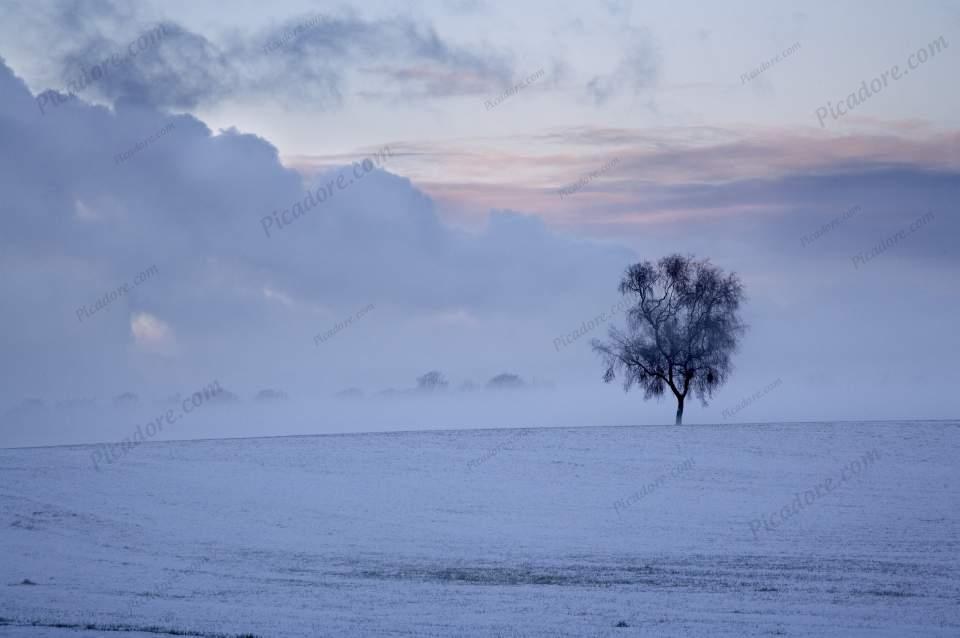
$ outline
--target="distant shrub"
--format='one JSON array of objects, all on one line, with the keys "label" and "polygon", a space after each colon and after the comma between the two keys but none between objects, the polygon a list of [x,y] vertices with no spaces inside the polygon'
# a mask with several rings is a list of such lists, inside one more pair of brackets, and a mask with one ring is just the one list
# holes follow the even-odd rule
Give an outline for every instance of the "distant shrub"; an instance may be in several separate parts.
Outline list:
[{"label": "distant shrub", "polygon": [[433,370],[417,378],[417,391],[423,391],[430,392],[442,390],[448,386],[448,382],[440,371]]},{"label": "distant shrub", "polygon": [[263,389],[257,393],[254,400],[261,401],[267,401],[288,400],[288,395],[284,392],[271,389]]},{"label": "distant shrub", "polygon": [[139,403],[139,396],[131,392],[125,392],[113,398],[113,406],[118,407],[129,405],[133,405]]},{"label": "distant shrub", "polygon": [[490,389],[518,389],[522,388],[526,385],[518,375],[510,373],[501,373],[488,381],[487,386]]},{"label": "distant shrub", "polygon": [[222,388],[219,391],[207,400],[212,403],[219,403],[223,404],[236,403],[240,401],[239,396],[230,391]]}]

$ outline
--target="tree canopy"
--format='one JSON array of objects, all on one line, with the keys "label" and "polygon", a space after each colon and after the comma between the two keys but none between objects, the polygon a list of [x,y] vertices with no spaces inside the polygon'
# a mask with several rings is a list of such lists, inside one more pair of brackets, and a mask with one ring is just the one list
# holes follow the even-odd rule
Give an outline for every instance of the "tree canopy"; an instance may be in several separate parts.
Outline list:
[{"label": "tree canopy", "polygon": [[619,285],[619,293],[631,299],[625,332],[613,326],[605,343],[595,339],[591,344],[604,360],[604,382],[612,382],[620,373],[626,392],[635,384],[643,389],[645,398],[660,398],[668,388],[678,400],[676,423],[681,424],[685,399],[691,390],[704,405],[715,389],[726,381],[733,369],[731,359],[746,328],[738,314],[744,298],[743,286],[738,276],[713,266],[708,259],[696,260],[692,257],[674,254],[663,258],[655,265],[648,261],[629,266]]}]

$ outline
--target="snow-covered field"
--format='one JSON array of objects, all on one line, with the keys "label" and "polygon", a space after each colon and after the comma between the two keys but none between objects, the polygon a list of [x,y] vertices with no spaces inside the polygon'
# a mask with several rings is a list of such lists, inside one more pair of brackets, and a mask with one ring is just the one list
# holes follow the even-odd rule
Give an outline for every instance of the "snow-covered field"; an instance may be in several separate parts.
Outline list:
[{"label": "snow-covered field", "polygon": [[95,471],[92,446],[0,450],[0,636],[184,635],[339,636],[960,636],[960,422],[863,423],[449,431],[148,443]]}]

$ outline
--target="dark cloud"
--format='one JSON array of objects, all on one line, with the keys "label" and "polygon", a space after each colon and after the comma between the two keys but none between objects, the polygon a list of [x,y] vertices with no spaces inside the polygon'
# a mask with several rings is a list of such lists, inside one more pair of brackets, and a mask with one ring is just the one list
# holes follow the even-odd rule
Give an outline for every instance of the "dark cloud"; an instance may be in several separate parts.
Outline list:
[{"label": "dark cloud", "polygon": [[[44,60],[44,67],[59,71],[43,73],[36,81],[50,88],[110,102],[122,100],[156,108],[191,109],[230,98],[269,99],[289,103],[306,99],[319,108],[339,107],[347,93],[376,91],[387,97],[435,97],[487,93],[507,84],[514,73],[506,55],[459,46],[445,40],[432,27],[405,17],[365,20],[349,13],[295,16],[251,33],[229,33],[214,37],[195,32],[176,22],[139,15],[128,5],[103,1],[89,3],[57,2],[37,16],[32,5],[13,4],[9,23],[27,25],[8,34],[19,46]],[[74,91],[85,71],[113,56],[127,59],[100,79]],[[165,34],[149,47],[139,47],[137,39],[160,27]],[[37,47],[38,42],[56,41],[56,47]]]}]

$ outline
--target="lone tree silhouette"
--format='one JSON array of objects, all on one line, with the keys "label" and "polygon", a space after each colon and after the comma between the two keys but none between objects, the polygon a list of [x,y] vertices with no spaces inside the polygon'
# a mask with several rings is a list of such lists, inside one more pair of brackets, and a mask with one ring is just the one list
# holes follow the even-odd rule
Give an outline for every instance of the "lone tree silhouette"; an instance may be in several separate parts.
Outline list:
[{"label": "lone tree silhouette", "polygon": [[705,406],[715,389],[727,380],[732,371],[731,356],[737,349],[740,338],[747,328],[737,313],[744,298],[742,282],[735,273],[726,274],[706,259],[697,261],[693,257],[674,254],[661,259],[655,266],[648,261],[629,266],[619,285],[620,293],[635,302],[627,311],[627,328],[625,333],[613,327],[609,330],[609,342],[593,340],[592,346],[603,358],[606,368],[603,378],[605,382],[613,381],[622,372],[625,392],[637,383],[644,391],[644,398],[661,397],[668,387],[677,399],[676,424],[681,425],[685,399],[691,389]]}]

